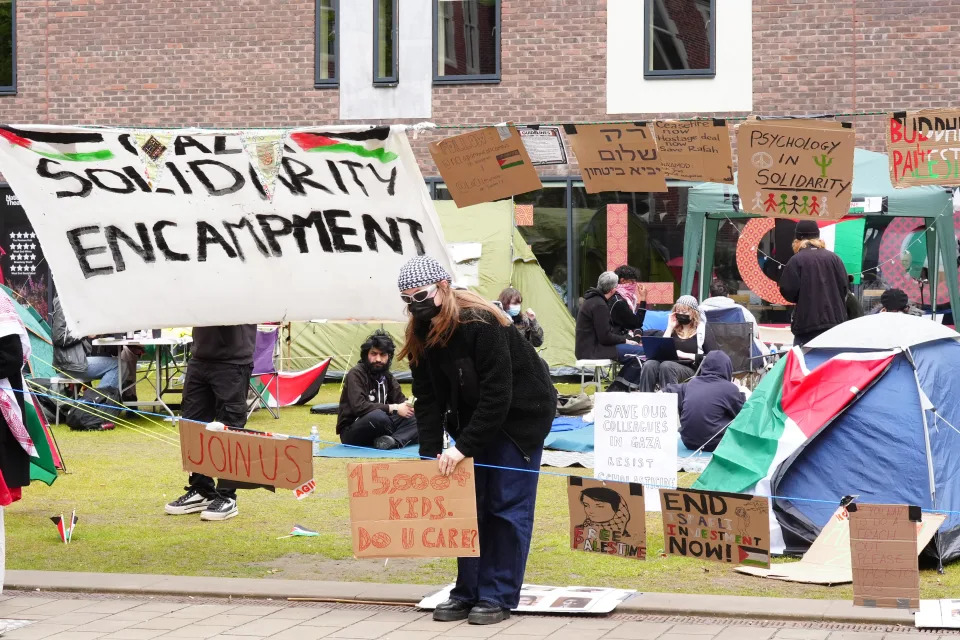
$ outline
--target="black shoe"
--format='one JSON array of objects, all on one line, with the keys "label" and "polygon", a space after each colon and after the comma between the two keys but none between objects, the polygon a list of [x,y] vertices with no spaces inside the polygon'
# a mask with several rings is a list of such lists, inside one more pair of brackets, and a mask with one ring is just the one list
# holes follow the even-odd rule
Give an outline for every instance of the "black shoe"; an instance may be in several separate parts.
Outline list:
[{"label": "black shoe", "polygon": [[470,614],[473,604],[453,599],[449,599],[435,607],[433,615],[433,621],[447,622],[458,621],[467,619]]},{"label": "black shoe", "polygon": [[471,609],[467,618],[469,624],[480,625],[495,624],[507,620],[510,616],[510,611],[499,606],[488,602],[480,602]]},{"label": "black shoe", "polygon": [[212,499],[195,488],[191,487],[185,487],[187,492],[177,499],[169,503],[165,507],[165,513],[172,515],[183,515],[205,510],[211,504]]},{"label": "black shoe", "polygon": [[202,511],[200,516],[201,520],[214,521],[220,521],[235,517],[238,513],[237,502],[235,498],[230,498],[222,496],[217,496],[210,504],[207,508]]},{"label": "black shoe", "polygon": [[399,444],[392,436],[387,435],[381,436],[375,439],[374,446],[376,449],[383,450],[395,449],[400,448]]}]

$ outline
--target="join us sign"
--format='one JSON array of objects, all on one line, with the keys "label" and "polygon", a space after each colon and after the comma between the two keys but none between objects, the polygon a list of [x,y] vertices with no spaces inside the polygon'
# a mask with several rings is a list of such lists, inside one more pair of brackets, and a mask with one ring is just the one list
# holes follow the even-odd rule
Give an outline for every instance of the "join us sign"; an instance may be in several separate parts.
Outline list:
[{"label": "join us sign", "polygon": [[[139,130],[39,126],[0,126],[0,171],[19,197],[51,265],[70,329],[80,335],[162,327],[216,325],[285,320],[403,320],[403,307],[396,290],[395,275],[406,260],[421,253],[432,255],[453,272],[439,223],[403,129],[386,127],[327,127],[275,132],[186,130],[145,133]],[[136,304],[106,304],[109,295],[137,296]]]}]

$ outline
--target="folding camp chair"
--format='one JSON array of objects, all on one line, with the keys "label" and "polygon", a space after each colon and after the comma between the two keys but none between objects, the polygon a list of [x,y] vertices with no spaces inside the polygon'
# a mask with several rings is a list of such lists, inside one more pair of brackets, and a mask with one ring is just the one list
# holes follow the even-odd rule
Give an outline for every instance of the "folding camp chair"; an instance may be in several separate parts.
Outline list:
[{"label": "folding camp chair", "polygon": [[[254,356],[254,365],[249,386],[254,396],[248,406],[248,417],[259,407],[266,408],[275,419],[279,419],[279,374],[275,365],[275,360],[279,347],[279,327],[258,328]],[[270,402],[266,396],[273,396],[274,403]]]},{"label": "folding camp chair", "polygon": [[[728,355],[732,363],[734,376],[744,376],[748,378],[747,383],[751,382],[757,369],[761,368],[763,359],[757,360],[752,357],[752,353],[755,348],[753,344],[753,325],[748,322],[712,322],[708,321],[706,325],[707,337],[712,339],[719,349]],[[751,388],[750,384],[746,385]]]}]

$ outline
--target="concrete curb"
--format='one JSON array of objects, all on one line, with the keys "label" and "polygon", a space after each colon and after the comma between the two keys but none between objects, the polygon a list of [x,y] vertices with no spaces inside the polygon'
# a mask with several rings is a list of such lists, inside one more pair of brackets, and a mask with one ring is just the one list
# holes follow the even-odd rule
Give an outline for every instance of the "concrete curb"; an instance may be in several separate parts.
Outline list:
[{"label": "concrete curb", "polygon": [[[377,602],[413,605],[440,587],[423,585],[269,579],[226,578],[133,574],[7,570],[4,585],[7,589],[180,596],[286,599],[292,597],[319,598],[346,601]],[[782,620],[914,626],[913,614],[901,610],[854,607],[851,601],[661,593],[644,592],[629,599],[615,609],[617,613],[647,615],[666,615],[735,618],[757,618]]]}]

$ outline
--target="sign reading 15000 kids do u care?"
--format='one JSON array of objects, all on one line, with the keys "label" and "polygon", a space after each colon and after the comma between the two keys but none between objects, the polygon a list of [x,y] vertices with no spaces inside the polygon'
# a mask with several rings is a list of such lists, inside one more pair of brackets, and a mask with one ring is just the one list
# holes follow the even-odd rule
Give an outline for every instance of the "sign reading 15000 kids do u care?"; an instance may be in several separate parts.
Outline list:
[{"label": "sign reading 15000 kids do u care?", "polygon": [[[384,127],[330,127],[293,130],[151,131],[79,127],[20,126],[0,128],[0,170],[21,200],[52,267],[69,326],[80,335],[150,327],[218,325],[283,320],[403,320],[394,277],[405,260],[426,252],[451,269],[441,229],[403,129]],[[138,296],[135,304],[103,304],[109,296]]]}]

